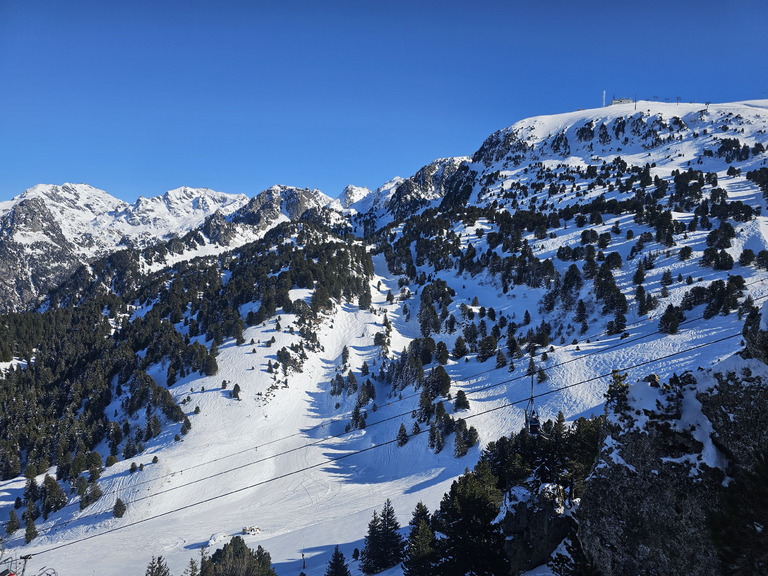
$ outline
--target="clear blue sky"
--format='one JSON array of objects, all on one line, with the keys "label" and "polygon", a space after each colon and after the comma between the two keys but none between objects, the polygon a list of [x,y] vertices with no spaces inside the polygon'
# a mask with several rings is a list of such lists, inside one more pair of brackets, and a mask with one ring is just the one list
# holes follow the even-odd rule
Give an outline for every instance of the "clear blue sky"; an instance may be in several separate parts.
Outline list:
[{"label": "clear blue sky", "polygon": [[490,133],[525,117],[600,106],[603,89],[611,95],[721,102],[768,97],[767,27],[768,2],[748,0],[731,4],[713,0],[648,2],[600,1],[349,1],[162,1],[0,0],[0,200],[5,200],[38,183],[86,182],[129,201],[184,185],[253,195],[275,183],[317,188],[334,197],[349,183],[375,188],[395,175],[407,177],[434,158],[472,154]]}]

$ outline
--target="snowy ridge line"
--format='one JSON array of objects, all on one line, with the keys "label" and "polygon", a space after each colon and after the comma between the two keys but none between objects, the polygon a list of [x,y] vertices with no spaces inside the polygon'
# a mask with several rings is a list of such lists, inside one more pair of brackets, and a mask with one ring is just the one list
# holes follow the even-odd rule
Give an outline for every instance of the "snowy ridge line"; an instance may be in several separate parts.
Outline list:
[{"label": "snowy ridge line", "polygon": [[[311,442],[218,472],[147,496],[141,496],[126,502],[130,504],[135,503],[221,476],[301,450],[319,445],[329,440],[343,437],[356,431],[350,430],[329,435]],[[628,339],[621,340],[617,343],[543,368],[544,372],[581,360],[629,345],[661,333],[660,329],[647,334]],[[250,449],[210,460],[149,480],[140,481],[132,486],[136,487],[172,476],[177,473],[191,470],[243,454],[250,451]],[[347,415],[329,420],[299,432],[263,443],[258,446],[266,446],[280,442],[346,419]],[[479,393],[507,384],[525,379],[531,375],[523,374],[472,390],[464,391],[468,395]],[[368,423],[366,429],[412,414],[412,409],[377,421]],[[84,515],[58,523],[55,527],[59,528],[83,519],[101,514],[100,513]],[[454,382],[467,382],[473,379],[502,368],[492,368],[463,378]],[[390,405],[419,396],[421,393],[415,393],[394,399],[386,404]],[[703,319],[704,315],[684,320],[680,325],[687,324]],[[105,491],[103,495],[118,494],[118,490]],[[582,383],[602,378],[607,375],[599,375]],[[755,298],[755,302],[766,299],[768,295]],[[77,503],[71,503],[62,508],[74,507]],[[548,393],[560,391],[565,388],[557,388]],[[746,285],[754,284],[761,280],[756,280]],[[641,365],[635,365],[627,369],[635,368]],[[644,320],[635,324],[644,324]],[[698,346],[710,345],[705,343]],[[673,353],[678,354],[685,351]]]},{"label": "snowy ridge line", "polygon": [[[123,525],[108,529],[98,533],[73,540],[36,553],[35,557],[41,555],[108,534],[182,511],[276,481],[308,471],[319,467],[398,442],[397,438],[361,449],[353,451],[289,472],[195,502]],[[605,378],[611,377],[614,371],[627,371],[668,359],[678,355],[725,341],[743,335],[739,332],[681,350],[653,359],[620,368],[615,368],[609,373],[605,373],[580,381],[532,395],[534,399],[543,397]],[[508,402],[467,416],[463,419],[466,420],[530,401],[530,396],[522,399]],[[424,429],[410,435],[415,436],[425,433],[429,429]],[[164,492],[157,492],[154,496],[179,488],[175,487]],[[390,420],[411,413],[409,412],[385,420]],[[200,480],[196,480],[185,484],[190,485]],[[138,501],[149,497],[143,497],[131,502]]]}]

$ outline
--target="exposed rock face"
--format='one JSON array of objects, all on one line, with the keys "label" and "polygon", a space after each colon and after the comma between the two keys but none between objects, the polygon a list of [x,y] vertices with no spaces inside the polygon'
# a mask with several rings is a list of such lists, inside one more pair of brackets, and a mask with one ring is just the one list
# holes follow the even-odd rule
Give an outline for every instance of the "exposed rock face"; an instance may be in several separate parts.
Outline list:
[{"label": "exposed rock face", "polygon": [[318,208],[329,203],[330,199],[318,191],[284,186],[272,186],[249,201],[248,204],[233,214],[232,221],[246,224],[261,229],[266,229],[273,226],[279,219],[288,220],[294,220],[299,218],[308,210],[312,208]]},{"label": "exposed rock face", "polygon": [[217,212],[222,218],[246,203],[248,197],[221,193],[206,189],[179,188],[154,198],[140,198],[133,206],[105,192],[84,184],[41,185],[27,190],[12,200],[0,203],[0,312],[23,309],[33,305],[51,289],[58,285],[82,265],[127,247],[139,249],[187,232],[201,225],[207,217]]},{"label": "exposed rock face", "polygon": [[0,310],[13,310],[22,308],[37,297],[62,281],[81,263],[50,211],[40,198],[30,198],[21,201],[14,208],[0,219]]},{"label": "exposed rock face", "polygon": [[519,574],[546,563],[553,552],[567,535],[574,522],[571,516],[566,514],[563,490],[559,485],[548,484],[543,486],[533,494],[512,505],[502,521],[502,528],[507,539],[505,543],[505,551],[510,562],[510,573]]},{"label": "exposed rock face", "polygon": [[768,367],[757,361],[732,357],[721,364],[714,373],[700,372],[695,376],[689,373],[661,385],[641,382],[631,388],[627,408],[609,419],[609,432],[594,471],[587,483],[577,515],[579,520],[578,535],[586,555],[606,576],[658,574],[714,575],[722,573],[708,523],[708,512],[719,508],[726,490],[726,478],[739,466],[752,467],[756,448],[768,442]]},{"label": "exposed rock face", "polygon": [[472,157],[472,162],[477,163],[481,163],[488,167],[493,163],[498,162],[506,157],[511,156],[519,158],[531,149],[531,146],[521,138],[520,134],[521,128],[514,126],[496,132],[486,139],[478,150]]},{"label": "exposed rock face", "polygon": [[446,186],[465,158],[448,158],[436,160],[420,169],[416,174],[401,183],[396,189],[388,205],[388,211],[398,219],[404,218],[413,214],[433,200],[444,196],[446,192]]}]

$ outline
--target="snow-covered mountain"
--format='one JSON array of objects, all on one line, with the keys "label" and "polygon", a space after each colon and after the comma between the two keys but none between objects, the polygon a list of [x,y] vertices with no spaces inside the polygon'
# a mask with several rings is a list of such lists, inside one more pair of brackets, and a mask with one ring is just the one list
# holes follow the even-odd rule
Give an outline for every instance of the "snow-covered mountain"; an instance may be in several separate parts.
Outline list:
[{"label": "snow-covered mountain", "polygon": [[[352,185],[347,185],[338,198],[338,209],[343,210],[348,209],[353,205],[359,202],[372,193],[372,191],[365,187],[360,187]],[[332,205],[336,208],[336,202]]]},{"label": "snow-covered mountain", "polygon": [[[331,201],[320,192],[276,185],[251,199],[244,195],[233,195],[202,188],[181,187],[152,198],[141,197],[132,204],[116,199],[106,192],[84,184],[37,185],[11,200],[0,203],[0,286],[0,311],[24,308],[69,276],[78,266],[120,249],[130,248],[140,250],[203,226],[209,240],[223,250],[252,241],[278,223],[300,217],[306,210],[326,205]],[[173,264],[174,258],[155,264],[151,269]],[[202,251],[198,250],[186,254],[185,260]]]},{"label": "snow-covered mountain", "polygon": [[[84,565],[122,576],[142,571],[152,556],[163,555],[178,576],[204,544],[212,551],[247,526],[260,528],[243,535],[248,545],[268,549],[278,574],[322,575],[336,544],[348,559],[361,547],[373,511],[391,498],[403,526],[419,500],[435,511],[458,475],[475,464],[490,443],[521,430],[532,385],[543,420],[562,412],[566,423],[601,413],[614,369],[627,376],[625,412],[611,417],[595,475],[581,469],[577,483],[607,487],[586,495],[585,551],[604,562],[605,573],[619,574],[645,550],[641,535],[623,527],[655,526],[658,501],[644,506],[650,517],[626,523],[626,486],[649,486],[647,499],[675,484],[664,518],[702,518],[701,502],[723,503],[727,474],[749,462],[744,438],[753,414],[768,410],[766,313],[768,256],[768,154],[768,101],[726,104],[633,103],[523,120],[490,136],[472,156],[434,161],[407,179],[395,178],[375,191],[349,187],[335,202],[316,191],[277,186],[201,220],[178,249],[169,246],[130,290],[121,291],[121,270],[89,270],[73,280],[98,320],[88,322],[116,341],[96,366],[74,356],[88,371],[82,382],[53,359],[44,365],[47,346],[24,340],[21,353],[0,368],[40,364],[40,388],[60,403],[66,430],[44,422],[74,446],[66,455],[83,463],[89,450],[115,459],[99,473],[100,499],[81,508],[82,494],[69,493],[67,506],[37,521],[39,535],[26,545],[23,527],[5,540],[13,553],[33,553],[32,567],[53,566],[61,573],[81,571]],[[578,503],[558,499],[543,521],[532,503],[545,492],[562,493],[568,483],[558,479],[506,492],[498,515],[516,571],[531,570],[529,543],[550,520],[578,518]],[[64,227],[38,198],[25,198],[2,224],[19,242],[31,236],[54,259],[76,258]],[[52,463],[11,434],[1,455],[7,479],[0,484],[0,521],[7,522],[16,497],[24,499],[24,462]],[[438,411],[475,428],[480,441],[460,456],[458,434],[438,422]],[[714,546],[706,530],[679,522],[673,539]],[[158,413],[169,406],[164,390],[184,413],[176,420]],[[600,545],[605,538],[626,545],[630,557]],[[429,392],[443,369],[450,389]],[[173,267],[179,260],[207,254],[218,257]],[[124,517],[112,514],[117,497],[128,505]],[[122,213],[128,208],[101,200],[107,212]],[[754,412],[734,391],[745,386]],[[99,393],[87,391],[92,382],[107,382]],[[609,510],[611,535],[599,522]],[[469,409],[458,406],[459,391],[469,400]],[[661,438],[664,446],[648,446],[648,437]],[[741,359],[743,337],[752,360]],[[351,561],[352,574],[361,574],[360,561]],[[689,491],[678,513],[673,505]],[[409,438],[396,442],[402,426]],[[530,574],[553,574],[541,566]]]}]

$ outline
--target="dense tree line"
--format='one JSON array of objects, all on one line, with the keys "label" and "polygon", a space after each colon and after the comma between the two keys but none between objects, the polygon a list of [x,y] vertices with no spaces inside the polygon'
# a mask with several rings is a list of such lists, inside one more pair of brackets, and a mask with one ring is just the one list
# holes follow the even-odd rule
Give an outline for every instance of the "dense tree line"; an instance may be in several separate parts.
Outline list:
[{"label": "dense tree line", "polygon": [[[335,237],[316,225],[307,222],[275,227],[260,241],[225,256],[180,263],[173,268],[142,279],[138,274],[138,256],[130,251],[120,252],[77,272],[66,285],[50,294],[47,311],[9,314],[0,318],[0,361],[23,360],[28,364],[9,370],[0,381],[0,474],[9,479],[28,468],[43,471],[53,464],[59,464],[59,477],[75,479],[83,470],[78,463],[104,439],[109,441],[112,456],[136,454],[142,444],[160,432],[163,420],[182,423],[181,433],[188,431],[190,423],[166,389],[145,373],[154,363],[167,362],[167,386],[194,372],[209,376],[217,373],[216,350],[226,337],[244,344],[243,331],[247,323],[260,323],[279,311],[299,313],[302,335],[309,346],[319,346],[311,326],[316,314],[331,305],[331,299],[359,303],[371,298],[367,280],[373,275],[373,263],[364,244]],[[279,351],[286,367],[296,367],[305,355],[303,349],[293,351]],[[131,430],[127,418],[147,407],[147,428]],[[312,288],[311,305],[290,299],[291,288]],[[105,414],[105,409],[115,398],[121,401],[123,414]],[[258,301],[259,307],[243,318],[240,313],[241,305]],[[138,307],[142,314],[131,314]]]}]

